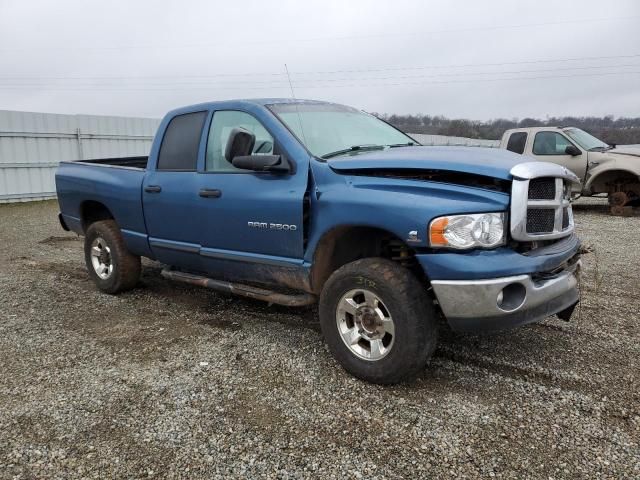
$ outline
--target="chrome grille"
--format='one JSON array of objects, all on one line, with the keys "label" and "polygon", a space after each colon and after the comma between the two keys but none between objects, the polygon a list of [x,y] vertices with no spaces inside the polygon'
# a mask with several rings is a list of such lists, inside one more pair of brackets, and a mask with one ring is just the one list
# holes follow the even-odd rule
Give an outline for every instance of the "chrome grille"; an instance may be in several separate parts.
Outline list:
[{"label": "chrome grille", "polygon": [[539,199],[541,200],[545,199],[550,200],[555,198],[556,192],[555,178],[551,177],[545,177],[543,178],[538,178],[530,180],[529,184],[528,195],[528,199],[533,200]]},{"label": "chrome grille", "polygon": [[562,228],[563,230],[569,227],[570,223],[570,207],[567,207],[563,209],[563,213]]},{"label": "chrome grille", "polygon": [[527,210],[527,227],[526,229],[527,233],[552,233],[554,228],[555,220],[555,211],[550,209],[545,209],[531,208]]},{"label": "chrome grille", "polygon": [[544,162],[527,162],[516,166],[510,171],[514,178],[512,188],[511,211],[511,235],[514,240],[525,241],[545,240],[559,238],[569,235],[574,231],[573,217],[570,202],[571,183],[578,180],[574,174],[561,166]]}]

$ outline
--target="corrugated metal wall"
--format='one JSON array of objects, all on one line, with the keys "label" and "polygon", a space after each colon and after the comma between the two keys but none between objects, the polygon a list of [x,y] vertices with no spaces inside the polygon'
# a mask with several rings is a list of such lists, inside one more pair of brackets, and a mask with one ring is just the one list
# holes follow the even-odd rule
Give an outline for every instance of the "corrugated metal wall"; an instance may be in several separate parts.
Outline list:
[{"label": "corrugated metal wall", "polygon": [[424,145],[439,146],[472,146],[479,147],[498,148],[500,144],[500,140],[494,140],[476,139],[461,137],[437,135],[425,134],[413,134],[408,134]]},{"label": "corrugated metal wall", "polygon": [[68,115],[0,110],[0,203],[4,202],[25,201],[55,197],[55,170],[60,160],[76,160],[106,157],[118,157],[148,154],[153,137],[159,123],[158,119],[114,117],[82,115]]}]

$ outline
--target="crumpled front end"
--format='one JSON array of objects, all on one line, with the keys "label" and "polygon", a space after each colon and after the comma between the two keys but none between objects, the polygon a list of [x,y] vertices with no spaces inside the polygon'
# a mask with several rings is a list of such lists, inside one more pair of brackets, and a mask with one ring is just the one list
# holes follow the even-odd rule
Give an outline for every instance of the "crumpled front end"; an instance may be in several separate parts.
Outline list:
[{"label": "crumpled front end", "polygon": [[464,331],[487,331],[513,327],[541,320],[551,315],[569,316],[579,299],[578,278],[580,267],[579,251],[580,243],[574,232],[573,215],[570,202],[571,184],[578,181],[577,177],[565,168],[542,162],[532,162],[518,165],[512,169],[513,180],[511,196],[509,235],[509,246],[491,250],[476,250],[466,253],[445,252],[424,254],[416,256],[429,278],[436,298],[444,315],[453,329]]}]

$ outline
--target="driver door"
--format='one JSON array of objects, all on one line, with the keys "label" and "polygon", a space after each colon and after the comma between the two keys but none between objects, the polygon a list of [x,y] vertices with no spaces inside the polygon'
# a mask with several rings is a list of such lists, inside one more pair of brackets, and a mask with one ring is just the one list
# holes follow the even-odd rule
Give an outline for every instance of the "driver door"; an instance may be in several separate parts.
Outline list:
[{"label": "driver door", "polygon": [[[558,164],[564,166],[577,175],[583,184],[586,173],[587,163],[587,155],[582,149],[573,143],[565,136],[558,132],[552,131],[541,131],[536,133],[533,144],[532,153],[540,160]],[[565,151],[568,146],[574,146],[580,150],[583,154],[574,156],[567,154]],[[580,185],[575,184],[574,188],[580,190]]]},{"label": "driver door", "polygon": [[224,153],[230,132],[237,127],[241,127],[253,133],[256,139],[252,154],[285,155],[272,135],[254,115],[245,112],[232,110],[222,110],[214,112],[208,134],[204,171],[200,172],[200,190],[219,192],[216,196],[209,197],[201,205],[202,235],[200,239],[202,260],[206,271],[217,278],[238,281],[254,281],[262,283],[278,283],[279,273],[301,273],[303,259],[303,203],[307,185],[308,168],[300,168],[287,173],[277,172],[259,172],[235,168],[225,157]]}]

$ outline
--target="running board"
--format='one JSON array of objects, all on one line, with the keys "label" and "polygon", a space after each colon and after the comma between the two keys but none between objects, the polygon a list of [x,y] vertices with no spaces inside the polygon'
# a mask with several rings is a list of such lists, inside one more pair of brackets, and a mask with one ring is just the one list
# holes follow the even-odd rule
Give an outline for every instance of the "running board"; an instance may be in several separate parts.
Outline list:
[{"label": "running board", "polygon": [[295,295],[288,295],[256,287],[213,279],[206,277],[189,273],[173,270],[163,269],[160,274],[167,279],[204,287],[219,291],[264,301],[269,303],[293,307],[311,305],[317,301],[316,296],[306,293],[302,293]]}]

